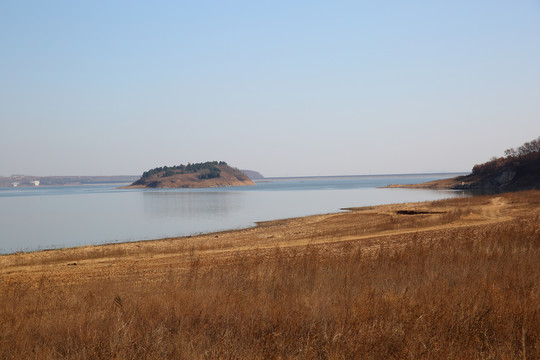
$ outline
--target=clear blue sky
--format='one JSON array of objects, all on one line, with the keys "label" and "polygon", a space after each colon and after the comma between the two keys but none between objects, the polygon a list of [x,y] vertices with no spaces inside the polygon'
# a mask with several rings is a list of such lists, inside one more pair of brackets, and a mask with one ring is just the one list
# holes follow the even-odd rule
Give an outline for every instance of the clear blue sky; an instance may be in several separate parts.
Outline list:
[{"label": "clear blue sky", "polygon": [[267,176],[333,175],[462,171],[540,135],[540,1],[460,1],[151,1],[0,1],[0,176],[16,173],[39,175],[92,175],[137,174],[157,166],[221,159],[240,168],[257,170]]}]

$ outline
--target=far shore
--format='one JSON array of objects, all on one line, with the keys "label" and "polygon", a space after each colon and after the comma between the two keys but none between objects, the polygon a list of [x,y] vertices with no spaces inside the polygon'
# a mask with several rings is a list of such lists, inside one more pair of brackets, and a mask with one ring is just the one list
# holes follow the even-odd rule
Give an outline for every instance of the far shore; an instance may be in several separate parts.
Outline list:
[{"label": "far shore", "polygon": [[456,178],[442,179],[423,183],[411,184],[392,184],[385,187],[386,188],[399,188],[418,189],[422,189],[445,190],[453,190],[457,182]]}]

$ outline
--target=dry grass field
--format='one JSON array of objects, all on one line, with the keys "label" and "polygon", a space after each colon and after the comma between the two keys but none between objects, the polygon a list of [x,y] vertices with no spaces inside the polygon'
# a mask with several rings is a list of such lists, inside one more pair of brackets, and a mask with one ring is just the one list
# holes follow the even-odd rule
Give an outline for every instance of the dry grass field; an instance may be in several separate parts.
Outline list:
[{"label": "dry grass field", "polygon": [[426,203],[389,205],[354,209],[348,212],[261,223],[255,228],[183,238],[6,255],[0,257],[0,359],[540,359],[540,190],[454,199]]}]

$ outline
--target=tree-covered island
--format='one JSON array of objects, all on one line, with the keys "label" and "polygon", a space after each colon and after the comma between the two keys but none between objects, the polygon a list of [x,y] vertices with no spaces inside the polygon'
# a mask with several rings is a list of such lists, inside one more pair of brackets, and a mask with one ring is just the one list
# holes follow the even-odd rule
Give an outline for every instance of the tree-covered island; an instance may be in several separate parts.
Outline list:
[{"label": "tree-covered island", "polygon": [[250,178],[239,170],[229,166],[225,161],[210,161],[212,162],[194,163],[188,163],[187,165],[165,166],[155,168],[144,172],[140,178],[126,188],[195,188],[216,187],[237,186],[254,185]]}]

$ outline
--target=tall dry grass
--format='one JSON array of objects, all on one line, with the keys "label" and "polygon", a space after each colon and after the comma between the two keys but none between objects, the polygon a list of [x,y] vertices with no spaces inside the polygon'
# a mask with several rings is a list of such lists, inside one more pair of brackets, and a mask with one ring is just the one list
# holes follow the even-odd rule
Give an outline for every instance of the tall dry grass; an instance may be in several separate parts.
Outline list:
[{"label": "tall dry grass", "polygon": [[311,246],[286,250],[277,248],[269,254],[245,256],[239,253],[232,264],[210,267],[202,267],[196,252],[191,253],[189,270],[183,271],[172,268],[159,279],[125,283],[113,278],[82,284],[75,283],[61,287],[45,276],[36,284],[13,283],[0,279],[0,359],[418,359],[540,359],[540,265],[540,233],[537,222],[523,220],[496,225],[454,229],[437,235],[436,240],[411,234],[407,246],[399,248],[379,248],[374,255],[366,253],[361,244],[352,242],[329,246]]}]

